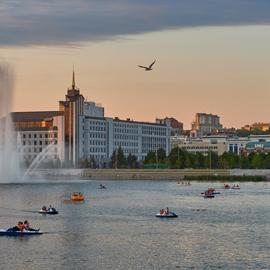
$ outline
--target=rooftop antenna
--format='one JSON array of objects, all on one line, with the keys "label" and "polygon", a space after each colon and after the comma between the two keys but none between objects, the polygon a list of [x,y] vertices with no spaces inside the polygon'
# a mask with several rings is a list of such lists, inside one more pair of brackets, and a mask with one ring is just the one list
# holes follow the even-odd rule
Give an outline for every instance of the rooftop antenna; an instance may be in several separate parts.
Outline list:
[{"label": "rooftop antenna", "polygon": [[74,63],[73,66],[73,71],[72,84],[72,88],[74,91],[75,87],[75,76],[74,67]]}]

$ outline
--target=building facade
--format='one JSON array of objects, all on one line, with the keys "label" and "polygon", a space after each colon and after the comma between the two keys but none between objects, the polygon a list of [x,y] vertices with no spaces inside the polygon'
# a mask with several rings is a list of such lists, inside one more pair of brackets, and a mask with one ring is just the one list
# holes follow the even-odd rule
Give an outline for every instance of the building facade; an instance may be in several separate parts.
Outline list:
[{"label": "building facade", "polygon": [[183,150],[194,154],[200,153],[206,156],[207,155],[211,152],[213,152],[220,156],[221,155],[225,152],[226,152],[227,146],[226,147],[226,142],[221,140],[215,140],[211,139],[207,140],[203,139],[193,139],[181,137],[180,136],[177,140],[177,137],[172,137],[171,140],[172,148],[177,147],[178,147]]},{"label": "building facade", "polygon": [[156,122],[156,123],[163,124],[169,124],[171,131],[171,136],[178,136],[182,135],[184,131],[183,128],[183,123],[178,121],[178,120],[172,117],[165,117],[167,118],[159,119],[157,117]]},{"label": "building facade", "polygon": [[222,128],[222,126],[220,123],[220,117],[217,115],[202,113],[198,113],[195,115],[195,119],[192,123],[190,135],[192,137],[200,137],[205,136],[211,134],[214,130],[218,130]]},{"label": "building facade", "polygon": [[104,108],[94,102],[87,102],[75,84],[75,75],[73,71],[72,86],[66,90],[65,100],[59,102],[59,111],[33,112],[20,112],[12,114],[16,132],[18,149],[24,159],[30,163],[40,156],[47,160],[66,162],[75,166],[82,160],[86,160],[94,159],[96,163],[102,166],[109,162],[114,151],[120,147],[126,157],[131,154],[137,157],[138,161],[143,160],[149,151],[156,151],[161,148],[169,155],[170,147],[170,138],[171,130],[169,122],[155,123],[135,121],[129,119],[123,120],[104,116]]},{"label": "building facade", "polygon": [[66,101],[59,101],[59,109],[63,112],[65,120],[65,160],[67,160],[75,165],[80,161],[94,159],[97,164],[104,164],[109,162],[114,150],[121,148],[126,156],[130,154],[135,155],[139,161],[144,159],[149,151],[156,151],[162,147],[168,155],[170,148],[170,127],[169,123],[153,123],[134,121],[129,119],[123,120],[117,118],[104,117],[104,108],[93,102],[85,102],[84,97],[80,94],[80,90],[75,85],[75,76],[73,72],[72,87],[67,90]]},{"label": "building facade", "polygon": [[114,150],[121,148],[126,157],[130,154],[135,155],[139,161],[144,159],[149,151],[156,151],[161,148],[165,150],[168,155],[170,148],[170,144],[169,140],[170,136],[170,129],[169,125],[134,121],[130,120],[123,120],[116,118],[102,117],[104,118],[84,116],[81,120],[82,121],[81,136],[82,141],[79,159],[94,159],[99,164],[103,164],[109,162]]},{"label": "building facade", "polygon": [[30,163],[34,161],[36,158],[40,158],[40,161],[52,161],[54,162],[58,160],[62,162],[64,161],[65,150],[64,145],[64,113],[57,111],[44,111],[40,112],[13,112],[11,115],[14,124],[15,132],[15,136],[17,143],[17,151],[20,156],[20,160]]}]

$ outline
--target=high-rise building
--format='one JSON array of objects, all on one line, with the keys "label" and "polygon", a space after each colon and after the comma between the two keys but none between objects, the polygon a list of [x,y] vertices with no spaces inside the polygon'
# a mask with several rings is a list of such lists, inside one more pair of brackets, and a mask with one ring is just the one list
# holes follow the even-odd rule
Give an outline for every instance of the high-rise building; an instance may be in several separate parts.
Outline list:
[{"label": "high-rise building", "polygon": [[191,137],[200,137],[211,134],[213,132],[211,131],[217,130],[222,128],[222,126],[220,123],[220,117],[217,115],[210,114],[204,113],[197,113],[195,116],[195,120],[192,122],[191,131],[190,133]]}]

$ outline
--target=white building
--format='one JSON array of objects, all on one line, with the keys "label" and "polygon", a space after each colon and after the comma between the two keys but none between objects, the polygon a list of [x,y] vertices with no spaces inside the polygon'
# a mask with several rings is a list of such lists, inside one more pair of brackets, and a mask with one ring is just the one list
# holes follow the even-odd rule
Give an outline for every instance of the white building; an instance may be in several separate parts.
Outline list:
[{"label": "white building", "polygon": [[40,111],[38,112],[13,112],[11,115],[14,123],[15,133],[15,137],[17,141],[17,150],[20,155],[20,160],[26,161],[30,163],[38,156],[42,156],[43,161],[55,161],[57,160],[64,161],[64,116],[62,112],[56,111]]},{"label": "white building", "polygon": [[149,151],[156,151],[161,148],[165,150],[169,155],[170,147],[170,127],[169,123],[154,123],[134,121],[129,119],[125,120],[121,120],[117,118],[104,117],[104,108],[92,102],[85,102],[84,98],[80,93],[79,89],[75,85],[74,72],[73,77],[72,88],[68,89],[65,101],[60,101],[59,106],[65,117],[65,144],[66,154],[65,159],[71,161],[75,166],[80,160],[89,159],[94,159],[98,162],[104,163],[109,161],[115,149],[121,147],[126,157],[130,154],[137,156],[138,160],[143,160]]},{"label": "white building", "polygon": [[143,160],[149,151],[156,151],[161,148],[165,150],[169,155],[170,147],[169,139],[170,135],[170,125],[134,121],[128,120],[121,120],[117,118],[108,118],[110,117],[102,118],[85,116],[80,119],[81,123],[80,136],[81,141],[80,148],[80,155],[78,159],[86,159],[90,160],[92,158],[99,162],[109,162],[114,150],[121,148],[123,151],[126,157],[130,154],[135,155],[139,160]]},{"label": "white building", "polygon": [[84,103],[84,114],[85,116],[96,117],[104,117],[104,107],[101,106],[101,105],[91,101],[87,102],[86,100]]}]

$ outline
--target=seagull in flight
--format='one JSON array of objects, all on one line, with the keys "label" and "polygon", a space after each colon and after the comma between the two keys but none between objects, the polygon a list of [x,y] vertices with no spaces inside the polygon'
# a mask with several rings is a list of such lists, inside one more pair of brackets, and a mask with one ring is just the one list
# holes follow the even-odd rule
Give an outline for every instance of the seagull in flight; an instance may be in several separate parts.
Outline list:
[{"label": "seagull in flight", "polygon": [[144,70],[146,71],[151,71],[154,64],[155,64],[156,60],[155,61],[148,66],[149,67],[138,65],[138,67],[146,69]]}]

